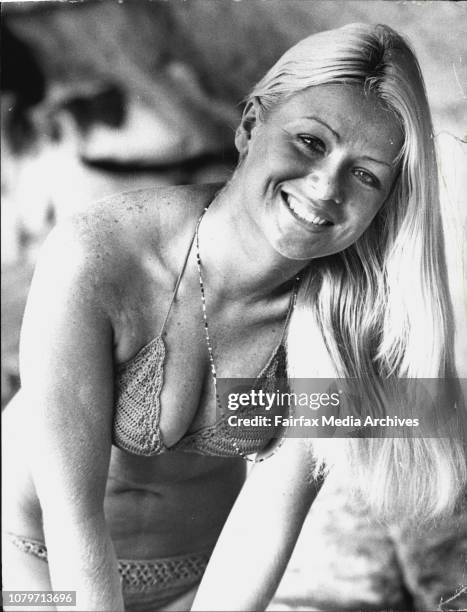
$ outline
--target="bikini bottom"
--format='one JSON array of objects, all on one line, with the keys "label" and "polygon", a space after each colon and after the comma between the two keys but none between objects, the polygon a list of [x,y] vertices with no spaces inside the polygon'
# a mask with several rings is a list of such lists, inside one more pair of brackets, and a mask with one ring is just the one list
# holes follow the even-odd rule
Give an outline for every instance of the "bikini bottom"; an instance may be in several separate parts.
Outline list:
[{"label": "bikini bottom", "polygon": [[[212,550],[149,560],[140,560],[118,559],[118,566],[126,612],[144,612],[164,607],[185,595],[200,583]],[[19,550],[47,562],[47,548],[43,542],[26,537],[8,533],[7,537]]]}]

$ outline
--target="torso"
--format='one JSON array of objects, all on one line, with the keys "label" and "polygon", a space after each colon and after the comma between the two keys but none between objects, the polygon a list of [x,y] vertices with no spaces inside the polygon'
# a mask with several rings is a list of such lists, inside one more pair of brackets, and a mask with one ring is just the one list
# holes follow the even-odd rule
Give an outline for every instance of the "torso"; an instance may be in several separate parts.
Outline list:
[{"label": "torso", "polygon": [[[240,458],[210,457],[181,452],[166,453],[152,457],[136,456],[113,446],[105,498],[105,511],[118,556],[122,558],[152,558],[199,550],[214,544],[245,478],[245,462]],[[100,204],[92,213],[94,223],[99,229],[99,248],[112,259],[114,249],[125,254],[117,289],[109,289],[109,303],[115,331],[114,357],[117,364],[128,361],[160,331],[184,257],[201,211],[211,201],[219,187],[210,185],[130,193]],[[166,326],[165,341],[167,347],[161,401],[160,426],[166,446],[172,446],[187,434],[211,423],[216,419],[214,395],[205,342],[198,279],[191,256]],[[269,358],[281,335],[289,297],[284,295],[267,305],[217,304],[211,301],[210,330],[215,342],[216,364],[221,376],[255,378]],[[21,392],[5,411],[4,428],[4,466],[9,466],[4,482],[4,527],[9,531],[39,539],[43,538],[40,507],[28,469],[28,458],[21,441],[22,413]]]}]

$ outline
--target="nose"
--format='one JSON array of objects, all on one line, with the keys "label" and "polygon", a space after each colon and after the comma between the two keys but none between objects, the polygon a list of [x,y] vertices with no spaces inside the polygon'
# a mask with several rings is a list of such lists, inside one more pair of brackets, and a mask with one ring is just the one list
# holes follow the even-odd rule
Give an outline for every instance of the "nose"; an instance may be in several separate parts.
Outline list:
[{"label": "nose", "polygon": [[320,164],[312,169],[307,176],[307,181],[310,191],[311,197],[324,201],[333,201],[339,204],[343,203],[343,193],[340,169],[338,164],[334,163],[329,159],[322,160]]}]

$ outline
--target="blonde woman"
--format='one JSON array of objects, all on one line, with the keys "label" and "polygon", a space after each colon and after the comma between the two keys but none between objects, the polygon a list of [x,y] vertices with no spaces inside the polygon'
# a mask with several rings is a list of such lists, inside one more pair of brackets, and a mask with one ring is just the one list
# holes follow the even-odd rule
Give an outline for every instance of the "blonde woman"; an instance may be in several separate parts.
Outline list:
[{"label": "blonde woman", "polygon": [[[323,464],[350,465],[358,487],[375,474],[379,485],[369,496],[382,517],[421,511],[426,520],[450,511],[467,479],[462,440],[355,440],[311,446],[307,440],[291,439],[271,446],[271,431],[259,428],[254,437],[225,427],[226,409],[217,392],[217,376],[255,378],[266,385],[286,375],[362,377],[370,385],[382,376],[441,377],[453,375],[450,310],[446,286],[430,115],[417,62],[406,42],[387,26],[351,25],[307,38],[287,52],[252,91],[235,137],[240,163],[228,185],[187,187],[128,194],[93,207],[88,213],[54,231],[44,249],[31,290],[22,333],[21,360],[22,389],[6,411],[6,473],[4,589],[76,589],[79,610],[120,610],[189,609],[209,558],[210,563],[192,609],[264,610],[277,585],[318,487],[316,477]],[[255,453],[258,461],[245,483],[245,461]]]}]

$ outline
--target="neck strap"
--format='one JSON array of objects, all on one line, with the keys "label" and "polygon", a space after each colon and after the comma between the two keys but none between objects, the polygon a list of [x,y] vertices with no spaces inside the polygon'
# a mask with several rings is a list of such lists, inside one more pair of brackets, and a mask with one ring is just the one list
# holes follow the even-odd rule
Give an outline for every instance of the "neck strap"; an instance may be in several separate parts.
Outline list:
[{"label": "neck strap", "polygon": [[160,334],[158,335],[162,336],[165,330],[166,325],[173,305],[175,301],[182,278],[187,265],[188,261],[201,219],[204,215],[207,209],[207,206],[203,211],[198,219],[197,223],[189,244],[183,263],[174,288],[171,300],[169,304],[165,318],[161,327]]}]

